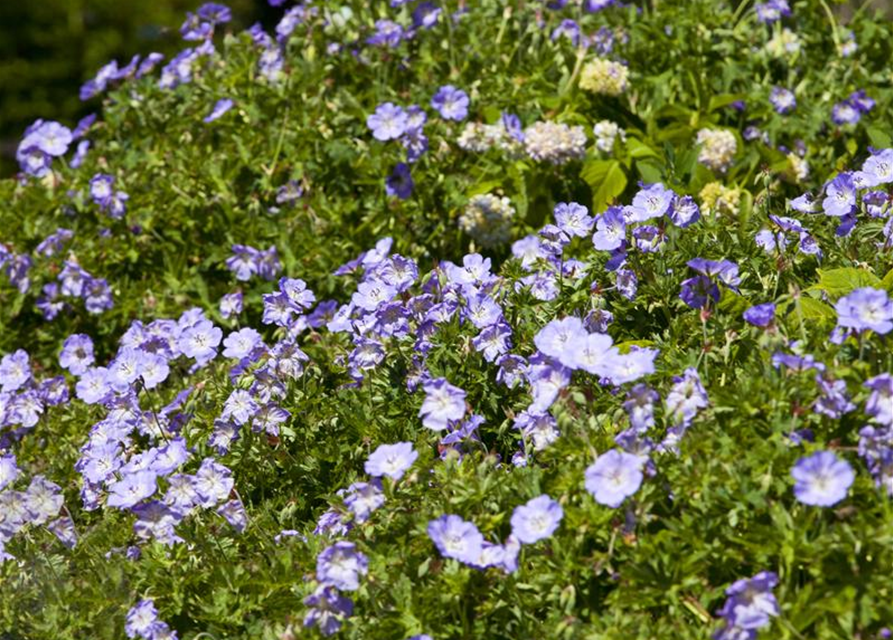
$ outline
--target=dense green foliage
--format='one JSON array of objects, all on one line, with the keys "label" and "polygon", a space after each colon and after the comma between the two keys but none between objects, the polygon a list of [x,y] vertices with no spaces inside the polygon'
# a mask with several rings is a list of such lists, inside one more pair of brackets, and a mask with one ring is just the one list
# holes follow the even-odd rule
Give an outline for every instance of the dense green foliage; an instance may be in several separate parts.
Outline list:
[{"label": "dense green foliage", "polygon": [[[317,589],[317,556],[338,538],[352,541],[369,559],[339,637],[390,640],[426,633],[434,638],[705,639],[717,631],[726,588],[763,570],[778,573],[778,613],[759,637],[874,640],[893,622],[893,499],[859,451],[861,427],[884,425],[871,411],[867,380],[893,370],[889,332],[865,330],[831,342],[843,299],[866,286],[893,294],[888,185],[877,211],[859,199],[851,232],[837,233],[842,218],[793,209],[789,202],[891,145],[893,27],[861,11],[844,28],[823,0],[793,0],[791,16],[766,26],[748,3],[700,0],[633,3],[587,14],[577,3],[553,12],[541,2],[445,2],[439,21],[392,47],[365,43],[385,16],[408,26],[415,3],[392,9],[387,2],[319,3],[282,43],[283,73],[271,79],[262,69],[270,48],[248,33],[216,33],[216,52],[193,63],[191,81],[163,89],[155,73],[124,80],[105,94],[100,118],[85,134],[93,146],[76,169],[59,156],[46,174],[0,182],[0,246],[33,260],[28,287],[0,275],[0,355],[27,350],[35,380],[65,374],[72,399],[44,410],[35,425],[22,429],[0,410],[0,453],[14,454],[23,475],[10,486],[23,491],[38,473],[60,486],[79,541],[69,550],[41,522],[10,534],[0,572],[0,638],[123,638],[127,612],[142,598],[153,598],[161,619],[183,639],[315,637],[319,631],[302,627],[306,598]],[[308,358],[299,375],[285,377],[277,404],[290,415],[276,430],[243,425],[228,451],[209,445],[231,393],[254,388],[271,351],[246,364],[221,355],[200,367],[179,353],[162,385],[117,389],[144,411],[118,455],[126,460],[181,435],[193,453],[181,472],[194,474],[209,456],[229,468],[248,523],[240,533],[212,509],[197,508],[175,526],[180,541],[169,545],[134,535],[134,514],[103,503],[87,508],[80,459],[97,424],[110,422],[115,400],[89,404],[75,397],[75,377],[58,365],[63,342],[74,333],[91,336],[98,366],[110,366],[131,323],[178,318],[196,306],[226,334],[253,326],[270,346],[295,340]],[[512,353],[529,360],[541,347],[533,341],[551,321],[608,309],[614,320],[605,330],[622,356],[658,349],[654,371],[622,385],[577,368],[549,408],[561,437],[541,448],[515,425],[536,398],[530,379],[508,387],[474,341],[480,332],[463,310],[430,324],[424,313],[409,316],[405,335],[265,323],[265,302],[280,274],[237,281],[226,263],[236,245],[277,249],[283,275],[304,280],[317,299],[346,304],[375,267],[332,273],[386,236],[393,239],[392,253],[417,261],[420,276],[392,299],[412,311],[421,294],[465,308],[474,296],[444,263],[477,252],[492,259],[493,282],[474,283],[498,302],[511,333]],[[701,220],[687,227],[656,219],[660,248],[650,252],[630,227],[625,267],[638,279],[631,295],[607,252],[585,237],[565,238],[561,259],[522,263],[510,242],[537,234],[547,243],[558,203],[577,202],[600,217],[611,204],[628,205],[657,181],[700,205]],[[585,471],[631,423],[624,405],[635,380],[660,393],[650,437],[661,443],[679,425],[667,398],[689,368],[696,370],[708,398],[677,444],[648,452],[655,470],[618,509],[599,502],[584,487]],[[561,503],[564,517],[552,537],[521,548],[517,572],[474,568],[437,553],[427,523],[452,513],[474,523],[489,542],[506,542],[514,508],[543,493]],[[410,166],[414,188],[407,199],[390,196],[384,181],[407,155],[400,141],[376,141],[366,118],[385,102],[426,109],[428,150]],[[369,479],[363,464],[379,444],[411,442],[420,455],[401,480],[382,479],[383,504],[363,522],[346,508],[341,490]],[[790,471],[801,457],[832,450],[856,471],[845,499],[829,508],[796,500]],[[451,446],[420,419],[427,377],[444,378],[467,393],[468,413],[484,418],[476,433]],[[114,306],[93,314],[74,296],[48,321],[37,302],[70,261],[108,282]],[[740,268],[740,281],[701,306],[679,299],[694,259],[730,260]],[[542,121],[581,126],[587,138],[579,156],[559,165],[540,160],[530,149],[530,126]],[[492,245],[460,225],[475,195],[506,197],[514,209],[509,237]],[[462,149],[458,141],[469,121],[499,126],[503,112],[518,114],[529,145],[508,139],[484,152]],[[592,92],[591,62],[599,57],[625,63],[630,78],[618,95]],[[430,100],[447,83],[467,92],[471,103],[463,123],[443,118]],[[107,174],[128,197],[124,216],[111,217],[90,190],[96,174]],[[726,131],[736,144],[721,168],[704,160],[703,130]],[[854,124],[835,123],[831,110],[860,90],[876,103]],[[312,532],[329,507],[355,520],[352,530],[333,537]],[[601,40],[587,49],[551,33],[568,17]],[[841,381],[852,408],[828,410],[823,382]],[[771,301],[777,308],[765,329],[742,319],[744,310]],[[592,127],[606,119],[626,134],[600,150]],[[768,100],[774,86],[793,90],[797,107],[783,115]],[[37,246],[60,227],[74,232],[55,255],[42,255]],[[778,354],[812,355],[826,370],[777,365]],[[219,310],[222,295],[243,291],[245,312],[229,318]],[[382,350],[376,363],[356,368],[355,357],[368,338]],[[770,252],[757,239],[764,228],[789,239],[788,248]],[[541,296],[526,278],[549,272],[556,293]],[[796,34],[798,51],[772,49],[785,28]],[[808,231],[783,231],[769,216],[795,217]],[[202,121],[226,97],[235,105],[214,121]],[[193,391],[179,408],[161,412],[187,386]],[[284,202],[281,189],[292,181],[303,194]],[[798,249],[804,233],[822,252]],[[171,479],[158,476],[158,500]]]}]

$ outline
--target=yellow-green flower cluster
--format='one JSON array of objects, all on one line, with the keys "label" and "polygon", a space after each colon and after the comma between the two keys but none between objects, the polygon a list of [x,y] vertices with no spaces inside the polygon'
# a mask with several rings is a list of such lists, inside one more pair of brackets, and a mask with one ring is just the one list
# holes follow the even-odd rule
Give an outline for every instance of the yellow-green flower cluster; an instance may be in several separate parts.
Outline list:
[{"label": "yellow-green flower cluster", "polygon": [[579,85],[581,89],[602,95],[619,96],[628,88],[628,70],[625,65],[601,58],[596,58],[584,66],[581,72]]},{"label": "yellow-green flower cluster", "polygon": [[482,194],[471,197],[458,221],[460,228],[472,238],[480,246],[486,248],[493,247],[507,243],[511,238],[511,224],[515,211],[507,197],[500,197],[490,194]]},{"label": "yellow-green flower cluster", "polygon": [[706,216],[719,216],[736,217],[738,213],[742,193],[740,189],[727,187],[718,182],[711,182],[704,186],[700,192],[699,197],[701,201],[701,211]]}]

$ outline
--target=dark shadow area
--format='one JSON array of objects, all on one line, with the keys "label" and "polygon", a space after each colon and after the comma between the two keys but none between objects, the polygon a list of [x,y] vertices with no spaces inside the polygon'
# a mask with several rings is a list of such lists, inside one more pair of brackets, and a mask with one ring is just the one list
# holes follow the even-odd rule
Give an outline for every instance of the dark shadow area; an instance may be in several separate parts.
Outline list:
[{"label": "dark shadow area", "polygon": [[[82,102],[78,95],[81,84],[92,77],[101,66],[114,59],[124,66],[134,55],[157,51],[168,57],[191,44],[182,40],[179,31],[187,11],[193,11],[202,4],[201,0],[44,0],[33,2],[5,0],[0,3],[0,147],[0,177],[10,177],[17,169],[14,159],[15,150],[24,129],[37,118],[59,121],[70,127],[81,117],[100,108],[100,98]],[[237,32],[258,20],[267,25],[274,24],[282,9],[273,9],[261,0],[230,0],[224,3],[232,8],[233,20],[227,27]]]}]

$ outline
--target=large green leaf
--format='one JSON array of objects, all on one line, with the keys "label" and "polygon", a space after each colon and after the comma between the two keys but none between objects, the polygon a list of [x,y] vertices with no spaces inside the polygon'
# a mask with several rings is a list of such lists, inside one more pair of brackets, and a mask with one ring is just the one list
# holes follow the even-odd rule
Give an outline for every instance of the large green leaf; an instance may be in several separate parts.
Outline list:
[{"label": "large green leaf", "polygon": [[800,310],[803,316],[804,320],[816,321],[829,320],[833,320],[837,317],[834,309],[827,304],[818,300],[807,297],[801,297],[799,301],[800,306]]},{"label": "large green leaf", "polygon": [[602,211],[608,203],[612,201],[623,192],[627,184],[627,177],[620,163],[616,161],[613,161],[607,171],[603,180],[599,186],[595,189],[593,197],[593,211],[596,212]]},{"label": "large green leaf", "polygon": [[597,212],[603,210],[606,205],[624,191],[627,183],[627,177],[620,162],[616,160],[591,160],[584,165],[581,171],[581,178],[589,184],[593,192],[593,211]]},{"label": "large green leaf", "polygon": [[646,183],[652,183],[661,182],[663,179],[663,168],[654,161],[643,160],[635,162],[635,166],[642,180]]},{"label": "large green leaf", "polygon": [[812,295],[823,292],[834,298],[842,296],[862,287],[881,287],[881,280],[874,274],[864,269],[847,267],[829,270],[818,270],[819,276],[819,282],[805,290]]},{"label": "large green leaf", "polygon": [[636,138],[629,138],[626,144],[629,153],[632,158],[639,159],[649,157],[659,157],[657,152],[645,143]]},{"label": "large green leaf", "polygon": [[893,294],[893,269],[891,269],[886,275],[881,282],[881,288],[892,294]]},{"label": "large green leaf", "polygon": [[737,101],[742,100],[748,97],[748,95],[744,93],[740,93],[736,94],[719,94],[711,97],[709,101],[708,112],[712,112],[729,105]]},{"label": "large green leaf", "polygon": [[606,160],[594,159],[586,162],[582,167],[580,177],[595,190],[604,180],[612,164],[617,162],[613,160]]},{"label": "large green leaf", "polygon": [[469,198],[474,196],[488,193],[502,186],[502,180],[491,180],[479,183],[471,187],[468,192],[468,196]]},{"label": "large green leaf", "polygon": [[890,134],[886,131],[876,126],[870,126],[865,130],[873,146],[880,148],[889,148],[893,143]]}]

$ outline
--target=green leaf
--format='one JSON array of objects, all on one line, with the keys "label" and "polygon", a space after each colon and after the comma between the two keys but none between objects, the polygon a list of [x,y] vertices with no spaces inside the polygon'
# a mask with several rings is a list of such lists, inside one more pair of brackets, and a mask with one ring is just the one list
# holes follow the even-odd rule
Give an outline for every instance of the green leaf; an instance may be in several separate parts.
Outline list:
[{"label": "green leaf", "polygon": [[876,126],[869,126],[866,131],[867,134],[873,146],[880,148],[889,148],[893,143],[890,134]]},{"label": "green leaf", "polygon": [[807,297],[801,297],[799,302],[800,304],[800,309],[804,319],[811,321],[833,320],[837,317],[834,309],[825,303],[815,299]]},{"label": "green leaf", "polygon": [[640,340],[631,340],[622,342],[615,345],[621,354],[628,354],[632,347],[649,347],[653,345],[655,341],[644,339]]},{"label": "green leaf", "polygon": [[893,295],[893,269],[891,269],[886,275],[880,283],[880,287]]},{"label": "green leaf", "polygon": [[613,160],[611,165],[608,169],[603,181],[596,189],[593,198],[593,212],[599,212],[603,210],[608,203],[612,201],[623,192],[627,184],[627,178],[620,163]]},{"label": "green leaf", "polygon": [[727,106],[739,100],[746,98],[747,94],[739,93],[741,94],[720,94],[712,96],[709,101],[708,110],[708,114],[719,109]]},{"label": "green leaf", "polygon": [[489,193],[502,186],[502,181],[498,180],[492,180],[479,183],[470,188],[468,192],[468,197]]},{"label": "green leaf", "polygon": [[604,160],[594,159],[585,163],[581,170],[580,177],[595,190],[603,181],[609,169],[616,161],[610,160]]},{"label": "green leaf", "polygon": [[865,287],[873,287],[877,288],[882,286],[881,281],[876,275],[864,269],[846,267],[826,271],[818,269],[819,277],[819,282],[805,290],[807,293],[824,292],[834,298],[845,295],[858,288]]},{"label": "green leaf", "polygon": [[717,306],[718,309],[735,317],[739,317],[750,305],[746,298],[738,294],[732,292],[723,288],[720,301]]},{"label": "green leaf", "polygon": [[644,161],[637,161],[635,164],[637,170],[642,180],[646,183],[650,183],[661,182],[663,177],[663,169],[656,162],[646,160]]},{"label": "green leaf", "polygon": [[649,157],[659,157],[656,151],[642,141],[635,138],[631,138],[625,143],[631,157],[635,159],[639,159]]}]

